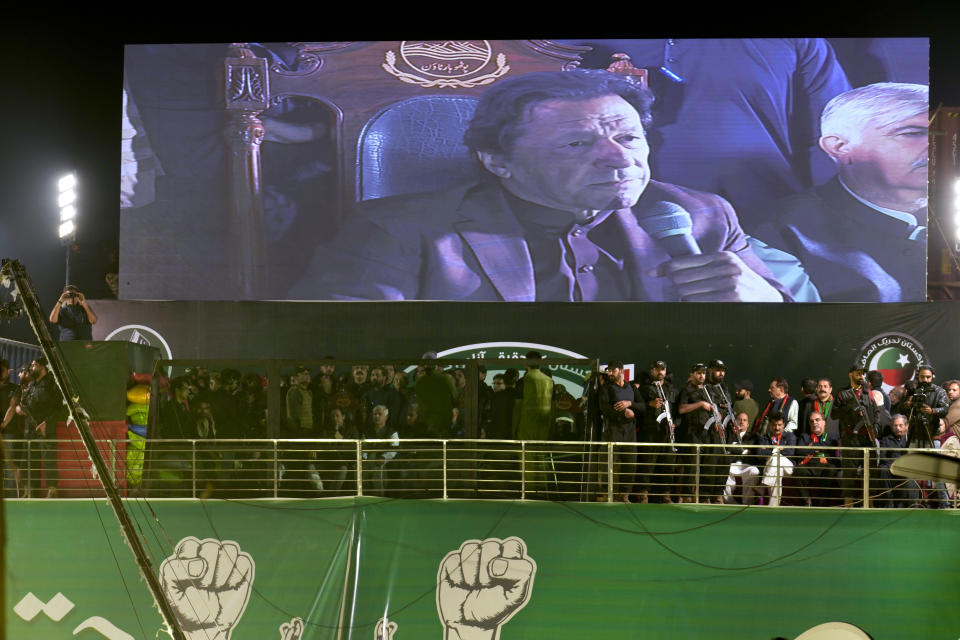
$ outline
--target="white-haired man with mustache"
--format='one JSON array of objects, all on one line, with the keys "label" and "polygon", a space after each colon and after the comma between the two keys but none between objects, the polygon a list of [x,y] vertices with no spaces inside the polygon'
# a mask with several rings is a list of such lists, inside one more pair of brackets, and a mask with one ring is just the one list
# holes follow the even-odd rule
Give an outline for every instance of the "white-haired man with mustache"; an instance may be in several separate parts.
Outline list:
[{"label": "white-haired man with mustache", "polygon": [[896,83],[877,83],[847,91],[833,98],[822,111],[820,148],[837,163],[838,175],[828,183],[772,204],[766,213],[770,222],[753,231],[756,238],[798,256],[825,301],[921,301],[925,299],[928,129],[929,94],[927,85]]}]

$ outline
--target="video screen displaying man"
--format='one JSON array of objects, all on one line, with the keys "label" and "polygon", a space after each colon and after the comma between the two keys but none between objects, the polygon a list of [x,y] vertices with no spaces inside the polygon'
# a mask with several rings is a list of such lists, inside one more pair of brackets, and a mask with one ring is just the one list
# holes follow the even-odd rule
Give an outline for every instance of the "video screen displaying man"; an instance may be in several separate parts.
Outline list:
[{"label": "video screen displaying man", "polygon": [[441,192],[381,199],[364,203],[347,221],[334,242],[322,248],[293,292],[292,298],[550,301],[636,300],[734,301],[783,301],[789,295],[752,251],[730,205],[720,197],[652,180],[646,132],[652,95],[630,78],[603,71],[578,70],[524,74],[498,83],[483,93],[464,139],[489,174],[479,182]]},{"label": "video screen displaying man", "polygon": [[[298,42],[130,45],[125,48],[122,134],[119,281],[121,299],[245,299],[612,300],[891,301],[924,298],[925,209],[890,200],[856,178],[881,164],[890,178],[908,156],[913,179],[926,174],[914,147],[863,140],[852,169],[824,143],[831,132],[818,131],[824,107],[857,86],[927,86],[930,41],[925,38],[819,38]],[[588,69],[641,80],[648,97],[632,105],[643,135],[628,147],[630,167],[616,167],[612,178],[591,177],[592,167],[538,145],[544,131],[553,135],[562,113],[520,101],[521,112],[501,114],[501,105],[487,105],[493,128],[485,137],[465,138],[479,102],[502,85],[547,70],[577,75]],[[837,233],[861,251],[835,251],[835,237],[820,241],[816,214],[808,227],[797,220],[797,235],[814,242],[786,242],[780,228],[793,224],[791,198],[828,188],[838,171],[847,189],[841,195],[908,228],[909,245],[888,251],[878,238],[898,237],[885,218],[870,219],[871,237]],[[586,203],[577,191],[595,179],[623,190]],[[824,254],[845,277],[825,280]],[[556,97],[581,106],[601,94]],[[407,227],[385,239],[383,228],[407,219]],[[859,126],[872,118],[865,113],[842,116]]]}]

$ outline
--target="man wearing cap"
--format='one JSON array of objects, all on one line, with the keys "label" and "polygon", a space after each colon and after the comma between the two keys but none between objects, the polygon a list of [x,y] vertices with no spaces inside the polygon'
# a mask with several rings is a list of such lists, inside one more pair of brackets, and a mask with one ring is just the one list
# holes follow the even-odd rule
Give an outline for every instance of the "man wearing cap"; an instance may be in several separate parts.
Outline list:
[{"label": "man wearing cap", "polygon": [[[848,375],[849,385],[838,391],[834,411],[839,421],[841,434],[840,447],[868,447],[874,449],[879,446],[879,438],[885,426],[890,425],[890,416],[883,406],[883,398],[879,393],[870,391],[865,378],[865,368],[857,362],[849,367]],[[841,449],[841,485],[845,506],[853,506],[856,501],[862,498],[862,489],[858,490],[857,476],[870,470],[863,470],[863,455],[860,451]],[[876,450],[871,455],[871,468],[876,469]]]},{"label": "man wearing cap", "polygon": [[719,359],[714,359],[707,364],[708,372],[706,383],[707,388],[711,397],[716,404],[724,423],[724,428],[728,427],[733,420],[731,397],[731,393],[725,382],[725,378],[727,367],[723,361]]},{"label": "man wearing cap", "polygon": [[[604,440],[614,442],[636,442],[637,420],[643,411],[642,398],[638,390],[624,379],[624,366],[621,360],[613,360],[608,363],[608,382],[602,388],[599,395],[599,404],[604,420]],[[636,448],[627,445],[618,449],[615,456],[615,488],[613,492],[617,501],[629,502],[632,493],[636,468]],[[647,502],[647,494],[645,488],[641,494],[640,502]]]},{"label": "man wearing cap", "polygon": [[677,405],[677,394],[667,373],[667,364],[662,360],[656,360],[650,363],[649,368],[640,387],[640,392],[645,404],[644,418],[642,422],[640,441],[644,442],[661,443],[661,446],[642,449],[641,477],[645,480],[646,490],[652,500],[671,504],[676,472],[677,450],[675,443],[685,441],[680,429],[680,418]]},{"label": "man wearing cap", "polygon": [[290,377],[291,385],[285,399],[289,437],[296,438],[309,438],[314,436],[313,429],[314,429],[312,395],[309,387],[311,375],[308,369],[301,365],[296,367],[294,374]]},{"label": "man wearing cap", "polygon": [[[516,422],[517,438],[523,440],[548,440],[552,424],[552,397],[554,384],[551,378],[542,372],[538,363],[526,364],[526,372],[517,385],[520,395],[517,405],[519,411]],[[538,351],[530,351],[525,354],[526,359],[539,360],[542,356]]]},{"label": "man wearing cap", "polygon": [[734,391],[737,399],[734,401],[733,412],[735,416],[740,413],[745,413],[749,420],[751,426],[759,413],[759,406],[756,401],[752,398],[753,384],[749,379],[743,379],[734,384]]},{"label": "man wearing cap", "polygon": [[96,323],[98,318],[87,302],[83,293],[74,285],[67,285],[50,313],[49,318],[50,323],[59,327],[59,341],[78,340],[92,340],[92,325]]},{"label": "man wearing cap", "polygon": [[[678,413],[684,417],[689,441],[694,444],[716,445],[721,443],[719,424],[708,424],[714,415],[714,404],[710,402],[705,387],[707,368],[703,363],[697,363],[691,367],[691,379],[680,393]],[[722,503],[721,492],[723,482],[720,477],[723,458],[722,451],[717,447],[706,447],[700,450],[699,483],[700,502],[713,502]],[[688,468],[688,474],[695,473]]]},{"label": "man wearing cap", "polygon": [[452,379],[437,368],[435,361],[437,357],[436,352],[430,351],[423,354],[422,359],[428,361],[423,364],[423,375],[416,380],[415,389],[419,419],[424,425],[431,438],[448,438],[451,434],[451,428],[454,418],[454,411],[458,403],[458,394]]},{"label": "man wearing cap", "polygon": [[[526,365],[526,373],[517,383],[518,397],[514,410],[515,439],[524,440],[548,440],[553,425],[552,400],[554,383],[552,379],[540,370],[540,365],[536,363],[543,357],[538,351],[530,351],[525,354],[526,359],[534,361]],[[525,463],[528,491],[546,492],[549,479],[547,454],[528,450],[525,455]]]}]

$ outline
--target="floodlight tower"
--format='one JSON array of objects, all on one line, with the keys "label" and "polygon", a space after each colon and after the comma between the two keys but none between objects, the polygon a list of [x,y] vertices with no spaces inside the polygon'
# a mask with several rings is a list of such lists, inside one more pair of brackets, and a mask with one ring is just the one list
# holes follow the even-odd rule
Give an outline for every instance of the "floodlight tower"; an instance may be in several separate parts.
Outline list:
[{"label": "floodlight tower", "polygon": [[65,286],[70,284],[70,247],[76,237],[76,222],[77,210],[76,206],[77,196],[77,179],[74,171],[60,178],[57,184],[58,194],[57,199],[59,210],[59,228],[58,232],[61,245],[66,248],[65,267]]}]

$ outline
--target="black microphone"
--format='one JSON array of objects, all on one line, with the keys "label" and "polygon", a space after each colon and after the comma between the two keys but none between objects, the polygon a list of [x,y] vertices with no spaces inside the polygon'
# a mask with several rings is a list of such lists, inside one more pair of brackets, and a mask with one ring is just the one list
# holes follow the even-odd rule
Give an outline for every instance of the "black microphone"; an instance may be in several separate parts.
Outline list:
[{"label": "black microphone", "polygon": [[683,208],[674,202],[660,201],[638,214],[638,222],[642,229],[656,241],[659,247],[664,250],[673,258],[689,255],[698,255],[702,253],[692,233],[693,224],[690,214]]}]

